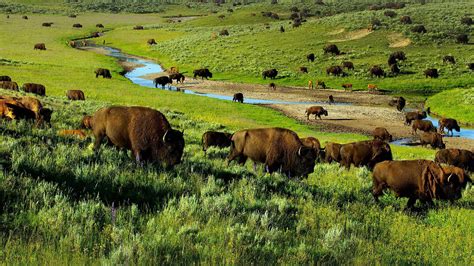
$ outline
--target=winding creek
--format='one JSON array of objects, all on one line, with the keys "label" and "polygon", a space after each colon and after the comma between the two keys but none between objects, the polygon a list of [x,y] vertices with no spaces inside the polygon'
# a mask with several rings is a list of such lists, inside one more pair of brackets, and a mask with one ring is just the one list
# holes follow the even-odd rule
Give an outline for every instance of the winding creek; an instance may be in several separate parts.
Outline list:
[{"label": "winding creek", "polygon": [[[118,59],[119,60],[139,65],[139,66],[130,71],[125,74],[125,77],[135,84],[146,87],[153,88],[155,87],[152,80],[144,78],[144,76],[151,74],[159,73],[164,71],[160,65],[150,60],[143,59],[127,55],[114,48],[104,46],[103,49],[107,51],[107,55]],[[245,98],[245,103],[250,104],[327,104],[327,102],[297,102],[289,101],[271,100],[261,99]],[[232,101],[232,97],[230,96],[208,93],[201,93],[187,89],[183,91],[184,93],[212,98],[223,100]],[[460,137],[470,139],[474,139],[474,129],[461,127],[461,131],[454,134],[455,137]],[[405,145],[414,141],[410,138],[406,138],[397,140],[391,143],[398,145]],[[428,116],[427,119],[431,121],[438,128],[438,118]],[[177,87],[171,86],[167,89],[177,91]],[[338,103],[338,105],[349,105],[349,103]]]}]

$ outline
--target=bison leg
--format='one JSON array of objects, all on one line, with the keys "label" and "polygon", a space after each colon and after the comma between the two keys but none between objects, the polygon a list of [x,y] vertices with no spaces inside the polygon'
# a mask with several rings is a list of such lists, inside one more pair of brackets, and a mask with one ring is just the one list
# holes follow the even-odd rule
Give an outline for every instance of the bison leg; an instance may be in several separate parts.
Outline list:
[{"label": "bison leg", "polygon": [[94,151],[97,152],[100,147],[102,141],[105,136],[105,134],[100,133],[96,135],[96,138],[94,144]]},{"label": "bison leg", "polygon": [[413,208],[415,203],[416,203],[416,198],[414,197],[410,197],[407,203],[407,205],[405,209],[411,209]]},{"label": "bison leg", "polygon": [[96,78],[98,78],[99,74],[97,72],[96,74]]}]

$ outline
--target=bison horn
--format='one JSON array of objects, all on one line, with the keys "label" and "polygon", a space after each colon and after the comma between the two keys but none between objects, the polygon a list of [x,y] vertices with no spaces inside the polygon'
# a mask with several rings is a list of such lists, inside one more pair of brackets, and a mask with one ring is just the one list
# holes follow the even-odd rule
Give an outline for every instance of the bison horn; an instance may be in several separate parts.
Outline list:
[{"label": "bison horn", "polygon": [[301,151],[303,147],[304,146],[300,146],[298,150],[298,156],[301,156]]},{"label": "bison horn", "polygon": [[449,184],[451,177],[453,176],[452,172],[448,177],[447,181],[448,181]]},{"label": "bison horn", "polygon": [[163,142],[166,142],[166,137],[168,133],[169,130],[167,130],[163,136]]}]

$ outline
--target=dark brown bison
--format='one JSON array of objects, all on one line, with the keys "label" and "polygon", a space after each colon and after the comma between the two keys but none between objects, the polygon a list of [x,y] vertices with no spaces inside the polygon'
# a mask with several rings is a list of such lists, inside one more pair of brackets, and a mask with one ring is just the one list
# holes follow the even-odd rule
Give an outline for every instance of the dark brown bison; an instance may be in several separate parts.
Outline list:
[{"label": "dark brown bison", "polygon": [[278,75],[278,71],[275,69],[268,69],[270,70],[266,70],[262,72],[262,75],[263,79],[266,79],[267,77],[271,79],[273,79]]},{"label": "dark brown bison", "polygon": [[328,103],[330,104],[334,104],[335,102],[334,97],[331,95],[329,95],[328,98]]},{"label": "dark brown bison", "polygon": [[342,145],[340,149],[341,165],[349,169],[352,164],[356,167],[366,166],[371,169],[378,163],[387,160],[392,160],[393,158],[390,146],[389,144],[379,140],[371,140],[367,141],[363,141],[350,143]]},{"label": "dark brown bison", "polygon": [[75,14],[71,14],[67,16],[70,18],[75,18],[78,16]]},{"label": "dark brown bison", "polygon": [[276,90],[276,84],[272,82],[272,83],[269,84],[269,88],[273,90]]},{"label": "dark brown bison", "polygon": [[111,79],[112,77],[110,71],[110,70],[102,68],[97,68],[99,69],[96,69],[94,73],[96,74],[96,78],[99,78],[97,77],[102,76],[104,78]]},{"label": "dark brown bison", "polygon": [[242,93],[235,93],[233,96],[233,100],[231,101],[236,102],[238,102],[243,103],[244,99],[244,97]]},{"label": "dark brown bison", "polygon": [[442,149],[437,152],[435,156],[435,162],[439,163],[443,163],[455,166],[462,168],[467,171],[474,172],[474,152],[468,150],[460,149]]},{"label": "dark brown bison", "polygon": [[232,139],[232,134],[223,132],[210,131],[206,131],[202,136],[202,147],[205,155],[207,150],[207,149],[212,146],[221,148],[230,147],[232,142],[231,137]]},{"label": "dark brown bison", "polygon": [[299,71],[302,73],[308,73],[308,68],[306,67],[299,67]]},{"label": "dark brown bison", "polygon": [[51,128],[51,119],[53,111],[54,110],[52,110],[48,108],[43,108],[40,113],[42,121],[40,122],[43,122],[50,126]]},{"label": "dark brown bison", "polygon": [[236,159],[240,164],[244,164],[248,157],[255,162],[264,163],[268,172],[272,173],[279,170],[289,176],[306,176],[314,171],[315,162],[317,155],[313,149],[305,146],[298,137],[296,133],[290,130],[282,128],[263,128],[261,129],[256,129],[242,130],[235,133],[232,137],[232,141],[231,150],[228,157],[228,163]]},{"label": "dark brown bison", "polygon": [[135,26],[132,28],[135,30],[142,30],[145,28],[143,26],[139,25]]},{"label": "dark brown bison", "polygon": [[390,142],[393,140],[391,135],[386,128],[380,127],[376,127],[373,132],[373,136],[375,140],[376,139],[383,141]]},{"label": "dark brown bison", "polygon": [[405,106],[406,104],[406,100],[402,97],[397,97],[399,98],[395,98],[389,101],[389,105],[392,106],[396,106],[397,110],[401,112]]},{"label": "dark brown bison", "polygon": [[154,79],[154,84],[156,89],[160,84],[162,87],[163,90],[167,84],[171,84],[172,82],[172,80],[167,76],[160,76],[162,77],[158,77]]},{"label": "dark brown bison", "polygon": [[51,22],[45,22],[41,24],[43,25],[41,26],[46,27],[51,27],[53,23]]},{"label": "dark brown bison", "polygon": [[324,160],[325,156],[325,151],[321,147],[320,141],[316,138],[312,137],[305,137],[307,138],[302,138],[300,139],[304,146],[305,145],[307,147],[312,148],[315,152],[317,156],[317,161],[321,161]]},{"label": "dark brown bison", "polygon": [[22,105],[21,103],[15,101],[10,100],[0,99],[0,118],[4,119],[13,120],[18,120],[22,119],[27,120],[34,120],[36,117],[35,113]]},{"label": "dark brown bison", "polygon": [[406,60],[406,54],[402,51],[396,51],[392,53],[391,53],[390,57],[395,59],[396,60],[402,61]]},{"label": "dark brown bison", "polygon": [[344,74],[342,67],[338,66],[331,66],[326,69],[326,74],[329,75],[339,76],[343,76]]},{"label": "dark brown bison", "polygon": [[100,24],[96,24],[96,27],[99,28],[104,28],[104,25],[99,23]]},{"label": "dark brown bison", "polygon": [[325,161],[328,163],[334,162],[338,162],[338,164],[341,160],[340,151],[341,146],[342,148],[342,144],[330,142],[326,144],[325,149]]},{"label": "dark brown bison", "polygon": [[211,78],[213,77],[212,73],[206,68],[202,69],[197,69],[193,71],[194,77],[194,79],[198,76],[202,78],[202,79],[207,78],[205,79]]},{"label": "dark brown bison", "polygon": [[86,116],[83,116],[83,118],[81,122],[81,128],[87,129],[91,129],[92,127],[92,123],[91,125],[92,120],[92,116],[88,115],[84,115]]},{"label": "dark brown bison", "polygon": [[4,75],[2,76],[0,76],[0,81],[12,81],[11,77]]},{"label": "dark brown bison", "polygon": [[84,101],[85,100],[85,96],[83,91],[81,90],[68,90],[66,93],[67,98],[70,100],[80,100]]},{"label": "dark brown bison", "polygon": [[424,111],[422,112],[407,112],[405,115],[405,124],[407,125],[411,125],[412,121],[415,120],[421,120],[426,118],[427,117],[427,113]]},{"label": "dark brown bison", "polygon": [[426,27],[425,29],[424,25],[415,25],[417,26],[413,26],[411,30],[414,33],[420,33],[422,34],[427,32]]},{"label": "dark brown bison", "polygon": [[82,28],[82,25],[78,23],[75,23],[75,25],[74,23],[72,27],[77,28]]},{"label": "dark brown bison", "polygon": [[395,192],[396,196],[409,198],[406,208],[412,208],[417,199],[423,202],[432,203],[432,199],[453,200],[461,198],[462,189],[466,186],[467,182],[472,182],[467,174],[462,169],[451,166],[442,166],[432,161],[426,160],[405,160],[403,161],[387,161],[379,163],[375,166],[373,173],[373,189],[372,193],[377,203],[379,197],[383,195],[383,191],[387,188]]},{"label": "dark brown bison", "polygon": [[219,36],[229,36],[229,31],[227,29],[223,29],[225,30],[221,30],[219,33]]},{"label": "dark brown bison", "polygon": [[383,69],[379,66],[375,65],[376,66],[372,66],[370,70],[370,73],[372,77],[374,76],[379,78],[385,76],[385,73]]},{"label": "dark brown bison", "polygon": [[28,16],[24,15],[23,17],[22,15],[22,19],[28,20]]},{"label": "dark brown bison", "polygon": [[26,83],[22,85],[22,90],[29,93],[33,93],[41,96],[45,96],[45,86],[41,84],[30,83]]},{"label": "dark brown bison", "polygon": [[354,70],[354,64],[352,62],[348,61],[344,61],[342,64],[343,67],[349,70]]},{"label": "dark brown bison", "polygon": [[173,80],[176,80],[176,83],[183,83],[185,79],[185,76],[183,74],[179,73],[174,73],[169,75],[169,79],[170,79],[172,84]]},{"label": "dark brown bison", "polygon": [[439,121],[439,133],[443,133],[445,128],[447,129],[447,133],[451,132],[451,137],[453,134],[453,129],[457,131],[458,132],[460,132],[460,127],[457,122],[457,120],[449,118],[441,118]]},{"label": "dark brown bison", "polygon": [[328,54],[329,53],[335,55],[340,55],[341,53],[337,46],[334,44],[329,44],[327,45],[323,48],[324,54]]},{"label": "dark brown bison", "polygon": [[46,47],[44,43],[38,43],[34,45],[34,50],[46,50]]},{"label": "dark brown bison", "polygon": [[461,23],[469,26],[474,24],[473,19],[470,17],[466,17],[468,16],[464,17],[461,19]]},{"label": "dark brown bison", "polygon": [[154,40],[156,39],[148,39],[147,44],[150,45],[154,45],[158,43]]},{"label": "dark brown bison", "polygon": [[92,129],[95,137],[94,150],[98,150],[103,139],[107,137],[112,144],[120,148],[124,148],[132,151],[132,154],[137,162],[149,161],[162,163],[169,167],[180,163],[185,144],[182,132],[172,129],[165,116],[160,112],[150,108],[134,106],[136,107],[113,106],[100,109],[95,113],[92,119]]},{"label": "dark brown bison", "polygon": [[439,77],[438,70],[433,68],[431,69],[426,69],[424,72],[425,77],[436,78],[438,78]]},{"label": "dark brown bison", "polygon": [[285,28],[282,26],[280,26],[280,32],[283,33],[285,32]]},{"label": "dark brown bison", "polygon": [[438,148],[443,149],[445,148],[445,145],[443,141],[442,135],[436,132],[422,132],[419,136],[420,140],[420,144],[425,147],[425,146],[429,144],[434,149]]},{"label": "dark brown bison", "polygon": [[306,116],[307,116],[307,120],[309,120],[309,116],[314,114],[316,120],[316,117],[320,118],[320,120],[322,120],[321,115],[328,116],[328,112],[323,107],[319,106],[312,106],[308,108],[307,108],[305,112]]},{"label": "dark brown bison", "polygon": [[310,62],[314,62],[315,61],[315,57],[314,53],[310,53],[312,54],[308,54],[306,57],[309,63]]},{"label": "dark brown bison", "polygon": [[12,81],[0,81],[0,88],[5,89],[17,91],[19,90],[19,87],[17,83]]},{"label": "dark brown bison", "polygon": [[419,130],[425,132],[436,132],[436,128],[431,121],[427,120],[414,120],[412,124],[412,134],[416,134],[418,129]]},{"label": "dark brown bison", "polygon": [[452,56],[446,55],[448,56],[444,56],[443,59],[443,63],[448,63],[455,64],[456,62],[454,56]]},{"label": "dark brown bison", "polygon": [[462,44],[468,44],[469,42],[469,38],[467,34],[461,34],[456,37],[456,42]]},{"label": "dark brown bison", "polygon": [[398,15],[397,14],[395,11],[391,10],[388,10],[384,12],[384,16],[391,17],[389,18],[393,18]]}]

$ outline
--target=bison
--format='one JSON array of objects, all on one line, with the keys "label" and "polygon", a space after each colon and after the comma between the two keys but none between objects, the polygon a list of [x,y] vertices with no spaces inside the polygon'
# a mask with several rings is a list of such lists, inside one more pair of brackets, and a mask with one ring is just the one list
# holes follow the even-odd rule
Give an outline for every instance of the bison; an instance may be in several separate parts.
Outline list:
[{"label": "bison", "polygon": [[158,77],[154,79],[154,84],[156,89],[160,84],[162,87],[163,90],[167,84],[171,84],[172,82],[172,80],[167,76],[160,76],[162,77]]},{"label": "bison", "polygon": [[150,45],[155,45],[158,43],[154,40],[156,39],[148,39],[147,44]]},{"label": "bison", "polygon": [[429,68],[431,69],[426,69],[424,72],[424,74],[426,78],[428,77],[433,78],[437,78],[439,77],[438,70],[433,68]]},{"label": "bison", "polygon": [[326,89],[326,87],[325,82],[320,80],[316,80],[315,85],[316,85],[315,88],[318,89],[319,89],[320,86],[322,89]]},{"label": "bison", "polygon": [[139,25],[135,26],[134,25],[133,30],[142,30],[145,28],[143,26]]},{"label": "bison", "polygon": [[462,168],[467,171],[474,172],[474,152],[468,150],[460,149],[442,149],[437,152],[435,156],[435,162],[439,163],[443,163],[455,166]]},{"label": "bison", "polygon": [[425,146],[429,144],[434,149],[438,148],[443,149],[445,148],[445,144],[443,142],[442,135],[436,132],[422,132],[419,136],[420,140],[420,144],[423,146]]},{"label": "bison", "polygon": [[206,69],[197,69],[193,71],[194,77],[194,79],[198,76],[202,78],[202,79],[207,78],[205,79],[212,78],[212,73],[208,70],[210,69],[204,68]]},{"label": "bison", "polygon": [[422,34],[427,33],[427,31],[425,27],[423,26],[425,25],[417,25],[413,27],[412,27],[411,31],[414,33],[418,33]]},{"label": "bison", "polygon": [[378,90],[378,86],[375,84],[368,84],[367,88],[369,93],[373,93],[377,91]]},{"label": "bison", "polygon": [[339,76],[343,76],[344,74],[342,67],[338,66],[331,66],[326,69],[326,74],[329,75]]},{"label": "bison", "polygon": [[390,142],[393,140],[392,136],[388,131],[386,128],[380,127],[376,127],[373,132],[373,136],[375,140],[376,139],[383,141]]},{"label": "bison", "polygon": [[208,148],[212,146],[222,148],[230,147],[232,142],[231,137],[232,139],[232,134],[228,133],[212,131],[206,131],[202,136],[202,148],[204,152],[205,156]]},{"label": "bison", "polygon": [[92,129],[92,123],[91,125],[92,120],[92,116],[88,115],[84,115],[82,120],[81,123],[81,128],[88,129]]},{"label": "bison", "polygon": [[269,89],[276,90],[276,84],[272,82],[272,83],[269,84]]},{"label": "bison", "polygon": [[77,28],[82,28],[82,25],[78,23],[75,23],[75,25],[74,23],[72,27]]},{"label": "bison", "polygon": [[412,124],[412,134],[416,134],[418,129],[424,132],[436,132],[436,126],[435,128],[431,121],[427,120],[415,120]]},{"label": "bison", "polygon": [[325,149],[325,161],[328,163],[334,162],[338,162],[338,164],[341,160],[340,151],[341,146],[342,148],[342,144],[330,142],[326,144]]},{"label": "bison", "polygon": [[461,34],[456,37],[456,42],[462,44],[468,44],[469,42],[469,38],[467,34]]},{"label": "bison", "polygon": [[260,129],[252,129],[237,131],[232,137],[231,149],[228,158],[228,163],[236,159],[240,164],[244,164],[248,157],[255,162],[264,163],[268,172],[272,173],[279,170],[289,176],[306,176],[314,171],[315,162],[317,155],[313,149],[305,146],[298,137],[296,133],[290,130],[282,128],[262,128]]},{"label": "bison", "polygon": [[53,23],[51,22],[45,22],[41,24],[43,25],[41,26],[46,27],[51,27]]},{"label": "bison", "polygon": [[15,101],[2,99],[4,100],[0,100],[0,118],[5,118],[11,120],[17,120],[21,119],[30,120],[34,120],[36,117],[35,113],[29,109],[25,107],[20,103]]},{"label": "bison", "polygon": [[385,76],[385,73],[383,69],[379,66],[375,65],[376,66],[372,66],[370,70],[370,73],[372,77],[374,76],[378,78]]},{"label": "bison", "polygon": [[397,97],[399,98],[395,98],[389,101],[389,105],[392,106],[396,106],[397,110],[401,112],[405,106],[406,104],[406,100],[402,97]]},{"label": "bison", "polygon": [[299,71],[302,73],[308,73],[308,69],[309,68],[305,67],[301,66],[303,67],[299,67]]},{"label": "bison", "polygon": [[467,65],[468,69],[472,70],[473,72],[474,70],[474,63],[468,63]]},{"label": "bison", "polygon": [[344,91],[349,90],[352,92],[352,90],[353,84],[349,83],[346,83],[341,85],[344,89]]},{"label": "bison", "polygon": [[328,54],[329,53],[335,55],[340,55],[341,53],[338,48],[335,44],[329,44],[327,45],[323,48],[324,54]]},{"label": "bison", "polygon": [[104,28],[104,25],[99,23],[100,24],[96,24],[96,27],[99,28]]},{"label": "bison", "polygon": [[84,101],[85,100],[85,96],[83,91],[81,90],[68,90],[66,93],[67,98],[70,100],[80,100]]},{"label": "bison", "polygon": [[168,76],[172,84],[173,80],[176,80],[176,83],[183,83],[185,79],[185,76],[183,74],[179,73],[173,73]]},{"label": "bison", "polygon": [[24,15],[23,17],[22,15],[22,19],[28,20],[28,16]]},{"label": "bison", "polygon": [[373,188],[372,193],[375,199],[378,203],[378,198],[383,195],[383,191],[387,188],[395,192],[396,196],[409,198],[407,205],[408,209],[413,207],[417,199],[432,204],[432,199],[455,200],[461,198],[462,189],[466,186],[467,182],[472,182],[467,174],[460,168],[449,166],[442,166],[430,160],[404,160],[402,161],[387,161],[379,163],[375,167],[373,173]]},{"label": "bison", "polygon": [[38,43],[34,45],[34,50],[46,50],[46,47],[44,43]]},{"label": "bison", "polygon": [[97,77],[102,76],[104,78],[111,79],[112,77],[110,71],[110,70],[102,68],[97,68],[99,69],[96,69],[94,73],[96,74],[96,78],[99,78]]},{"label": "bison", "polygon": [[227,29],[223,29],[225,30],[221,30],[219,33],[219,36],[229,36],[229,31]]},{"label": "bison", "polygon": [[302,138],[300,139],[304,146],[305,145],[307,147],[313,148],[317,156],[317,161],[322,161],[325,157],[325,151],[321,147],[320,141],[316,138],[312,137],[305,137],[307,138]]},{"label": "bison", "polygon": [[394,74],[394,76],[399,74],[400,72],[400,68],[399,70],[398,64],[391,64],[390,67],[390,71],[393,76]]},{"label": "bison", "polygon": [[320,120],[322,120],[321,115],[323,115],[328,116],[328,112],[323,107],[319,106],[312,106],[308,108],[307,108],[305,112],[306,116],[307,116],[307,120],[309,120],[309,116],[313,114],[315,115],[315,121],[318,116]]},{"label": "bison", "polygon": [[243,103],[244,99],[244,97],[242,93],[235,93],[233,96],[233,100],[231,101],[236,102],[238,102]]},{"label": "bison", "polygon": [[10,76],[2,75],[4,76],[0,76],[0,81],[12,81],[11,77]]},{"label": "bison", "polygon": [[350,143],[342,145],[340,149],[341,165],[349,169],[352,164],[356,167],[366,166],[371,169],[379,162],[387,160],[392,160],[393,158],[391,150],[390,145],[380,140],[371,140],[367,141],[363,141]]},{"label": "bison", "polygon": [[315,61],[315,57],[314,53],[310,53],[312,54],[308,54],[306,57],[309,63],[310,62],[314,62]]},{"label": "bison", "polygon": [[31,83],[26,83],[22,85],[22,90],[29,93],[33,93],[41,96],[45,96],[45,86],[41,84]]},{"label": "bison", "polygon": [[5,89],[17,91],[19,90],[19,87],[17,83],[12,81],[0,81],[0,88]]},{"label": "bison", "polygon": [[448,63],[455,64],[456,62],[454,56],[446,55],[448,56],[444,56],[443,59],[443,63]]},{"label": "bison", "polygon": [[329,95],[328,98],[328,103],[330,104],[334,104],[335,102],[334,97],[331,95]]},{"label": "bison", "polygon": [[92,129],[95,137],[94,150],[97,152],[103,139],[107,137],[112,144],[120,148],[124,148],[132,151],[132,154],[136,161],[140,163],[144,161],[153,162],[160,162],[169,167],[180,163],[185,144],[183,136],[183,132],[173,129],[164,115],[158,111],[150,108],[134,106],[130,107],[120,106],[113,106],[100,109],[95,113],[92,119]]},{"label": "bison", "polygon": [[415,120],[421,120],[426,118],[427,116],[426,110],[422,112],[407,112],[405,115],[405,124],[407,125],[411,125],[412,121]]},{"label": "bison", "polygon": [[267,77],[271,79],[276,79],[274,78],[278,75],[278,71],[275,69],[268,69],[270,70],[266,70],[262,72],[262,75],[263,79],[266,79]]},{"label": "bison", "polygon": [[348,61],[344,61],[342,64],[342,66],[348,70],[354,70],[354,64],[352,62]]},{"label": "bison", "polygon": [[392,58],[396,60],[402,61],[406,60],[406,54],[402,51],[397,51],[393,52],[390,56],[390,58]]},{"label": "bison", "polygon": [[453,129],[457,131],[458,132],[460,132],[460,128],[457,122],[457,120],[449,118],[441,118],[439,121],[439,132],[442,133],[443,133],[445,128],[447,129],[447,133],[451,132],[451,137],[453,134]]}]

